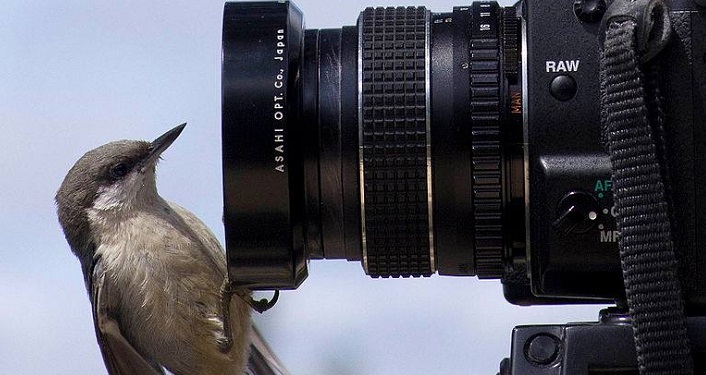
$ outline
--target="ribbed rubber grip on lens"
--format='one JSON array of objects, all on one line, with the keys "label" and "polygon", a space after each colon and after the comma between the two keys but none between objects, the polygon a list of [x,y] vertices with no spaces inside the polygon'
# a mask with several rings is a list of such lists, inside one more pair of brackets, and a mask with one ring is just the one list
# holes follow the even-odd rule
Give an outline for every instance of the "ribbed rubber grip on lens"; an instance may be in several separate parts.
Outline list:
[{"label": "ribbed rubber grip on lens", "polygon": [[362,12],[359,21],[360,35],[361,91],[360,95],[361,190],[364,265],[368,274],[374,277],[427,276],[433,272],[433,261],[430,225],[430,208],[429,159],[427,96],[428,11],[424,7],[391,8],[369,8]]},{"label": "ribbed rubber grip on lens", "polygon": [[519,45],[520,25],[519,20],[516,15],[516,7],[505,7],[503,10],[502,29],[503,57],[503,69],[507,80],[514,83],[518,80],[519,66]]},{"label": "ribbed rubber grip on lens", "polygon": [[503,275],[502,210],[502,166],[500,126],[501,114],[500,80],[501,65],[499,53],[500,43],[498,35],[499,20],[497,3],[488,3],[474,2],[472,6],[470,51],[471,123],[472,191],[474,224],[475,272],[479,278],[498,278]]}]

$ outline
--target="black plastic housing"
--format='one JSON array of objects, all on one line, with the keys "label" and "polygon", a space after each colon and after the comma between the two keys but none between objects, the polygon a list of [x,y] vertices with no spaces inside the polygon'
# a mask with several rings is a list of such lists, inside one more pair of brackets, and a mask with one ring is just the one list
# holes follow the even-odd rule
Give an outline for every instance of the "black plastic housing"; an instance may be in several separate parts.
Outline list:
[{"label": "black plastic housing", "polygon": [[[513,331],[511,355],[501,363],[499,375],[638,375],[638,369],[631,322],[629,316],[610,309],[602,310],[598,322],[582,322],[559,325],[529,325],[515,327]],[[687,319],[687,324],[694,363],[694,373],[702,374],[706,369],[706,321],[702,316]]]},{"label": "black plastic housing", "polygon": [[[531,0],[523,3],[526,70],[526,103],[525,122],[529,176],[528,187],[528,229],[529,244],[526,261],[529,265],[532,295],[510,301],[522,304],[537,303],[533,297],[622,298],[623,291],[614,220],[611,213],[612,199],[610,164],[600,134],[598,55],[600,22],[583,22],[575,15],[571,1],[553,2]],[[699,250],[704,244],[706,212],[704,198],[706,161],[703,156],[706,143],[704,108],[706,33],[706,14],[690,1],[667,1],[675,33],[670,45],[662,54],[663,73],[660,78],[663,84],[667,121],[667,139],[674,221],[674,238],[680,261],[685,298],[692,311],[703,308],[706,294],[706,257],[699,256]],[[593,228],[582,233],[565,234],[551,226],[560,214],[561,201],[570,192],[581,192],[594,197],[598,203]],[[575,95],[570,100],[559,100],[552,94],[551,83],[558,75],[574,78],[577,87]],[[517,293],[508,290],[506,295]]]}]

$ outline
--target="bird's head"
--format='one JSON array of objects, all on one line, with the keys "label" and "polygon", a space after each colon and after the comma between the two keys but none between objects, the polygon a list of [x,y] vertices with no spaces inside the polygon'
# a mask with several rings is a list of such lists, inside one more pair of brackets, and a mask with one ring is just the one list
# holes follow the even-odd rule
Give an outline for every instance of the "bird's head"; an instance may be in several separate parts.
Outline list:
[{"label": "bird's head", "polygon": [[134,208],[158,198],[155,177],[155,166],[161,155],[177,138],[186,124],[181,124],[151,142],[127,140],[113,142],[103,145],[84,154],[67,173],[55,197],[59,220],[67,240],[75,254],[84,261],[88,261],[93,251],[92,246],[91,224],[129,212]]},{"label": "bird's head", "polygon": [[126,209],[147,200],[156,198],[155,167],[162,153],[169,147],[185,127],[185,123],[170,130],[152,142],[129,140],[116,141],[103,145],[84,154],[68,172],[56,196],[57,205],[60,211],[67,206],[74,209],[105,211],[113,211]]}]

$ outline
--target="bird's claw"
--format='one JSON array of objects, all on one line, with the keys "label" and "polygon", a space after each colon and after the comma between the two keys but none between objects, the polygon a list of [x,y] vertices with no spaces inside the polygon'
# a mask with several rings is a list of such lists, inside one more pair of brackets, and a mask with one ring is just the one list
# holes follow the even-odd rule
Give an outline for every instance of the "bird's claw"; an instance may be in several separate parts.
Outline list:
[{"label": "bird's claw", "polygon": [[251,308],[260,313],[262,313],[270,309],[277,303],[279,296],[279,290],[275,290],[273,297],[269,301],[265,298],[258,300],[253,299],[251,295],[247,295],[241,296],[245,301],[247,303],[251,306]]},{"label": "bird's claw", "polygon": [[226,278],[221,286],[220,292],[221,296],[221,305],[224,337],[218,341],[219,350],[224,353],[229,352],[232,346],[233,341],[232,334],[230,327],[230,302],[233,294],[236,294],[248,304],[251,308],[259,313],[262,313],[272,308],[277,303],[279,296],[279,290],[275,290],[273,297],[269,301],[265,298],[257,300],[253,299],[251,293],[241,290],[236,291],[228,278]]}]

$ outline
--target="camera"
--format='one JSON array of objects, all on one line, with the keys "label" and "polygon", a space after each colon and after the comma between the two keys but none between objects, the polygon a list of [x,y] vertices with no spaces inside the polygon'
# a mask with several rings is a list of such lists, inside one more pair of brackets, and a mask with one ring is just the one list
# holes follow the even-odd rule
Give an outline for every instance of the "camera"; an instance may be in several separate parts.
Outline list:
[{"label": "camera", "polygon": [[[600,17],[605,7],[581,7],[582,1],[547,2],[530,0],[505,8],[494,2],[475,2],[446,13],[432,13],[423,7],[369,8],[361,13],[356,26],[319,30],[304,29],[302,12],[291,2],[232,2],[225,5],[223,29],[222,102],[225,223],[230,275],[239,283],[257,289],[296,288],[306,277],[309,258],[361,260],[366,273],[374,277],[425,276],[434,274],[503,279],[507,300],[520,304],[609,301],[624,295],[619,261],[610,165],[600,132],[598,61]],[[700,308],[706,303],[706,259],[695,252],[706,239],[706,205],[704,109],[706,65],[706,14],[691,1],[671,1],[671,16],[687,25],[664,53],[664,94],[671,125],[668,136],[677,247],[689,261],[681,264],[689,307]]]},{"label": "camera", "polygon": [[[436,14],[423,7],[370,7],[361,12],[356,25],[333,29],[305,29],[302,12],[289,1],[226,3],[223,22],[222,123],[225,222],[229,275],[234,282],[256,290],[297,288],[306,277],[308,259],[344,259],[360,262],[371,277],[419,277],[433,274],[501,279],[507,301],[518,305],[604,303],[626,299],[619,254],[611,165],[601,130],[599,55],[601,47],[601,19],[612,1],[594,0],[557,1],[525,0],[505,8],[492,1],[479,1]],[[695,0],[665,0],[675,33],[661,54],[660,91],[669,125],[664,136],[668,159],[673,237],[686,311],[691,317],[706,312],[706,258],[697,251],[706,241],[706,82],[706,9]],[[533,326],[516,332],[517,357],[528,356],[537,337],[569,337],[570,326]],[[599,325],[631,341],[629,327],[615,311],[603,311]],[[542,339],[539,348],[566,347],[555,339]],[[585,350],[594,350],[599,336],[586,335]],[[558,360],[556,353],[534,368],[545,369]],[[634,361],[634,348],[625,361]]]}]

